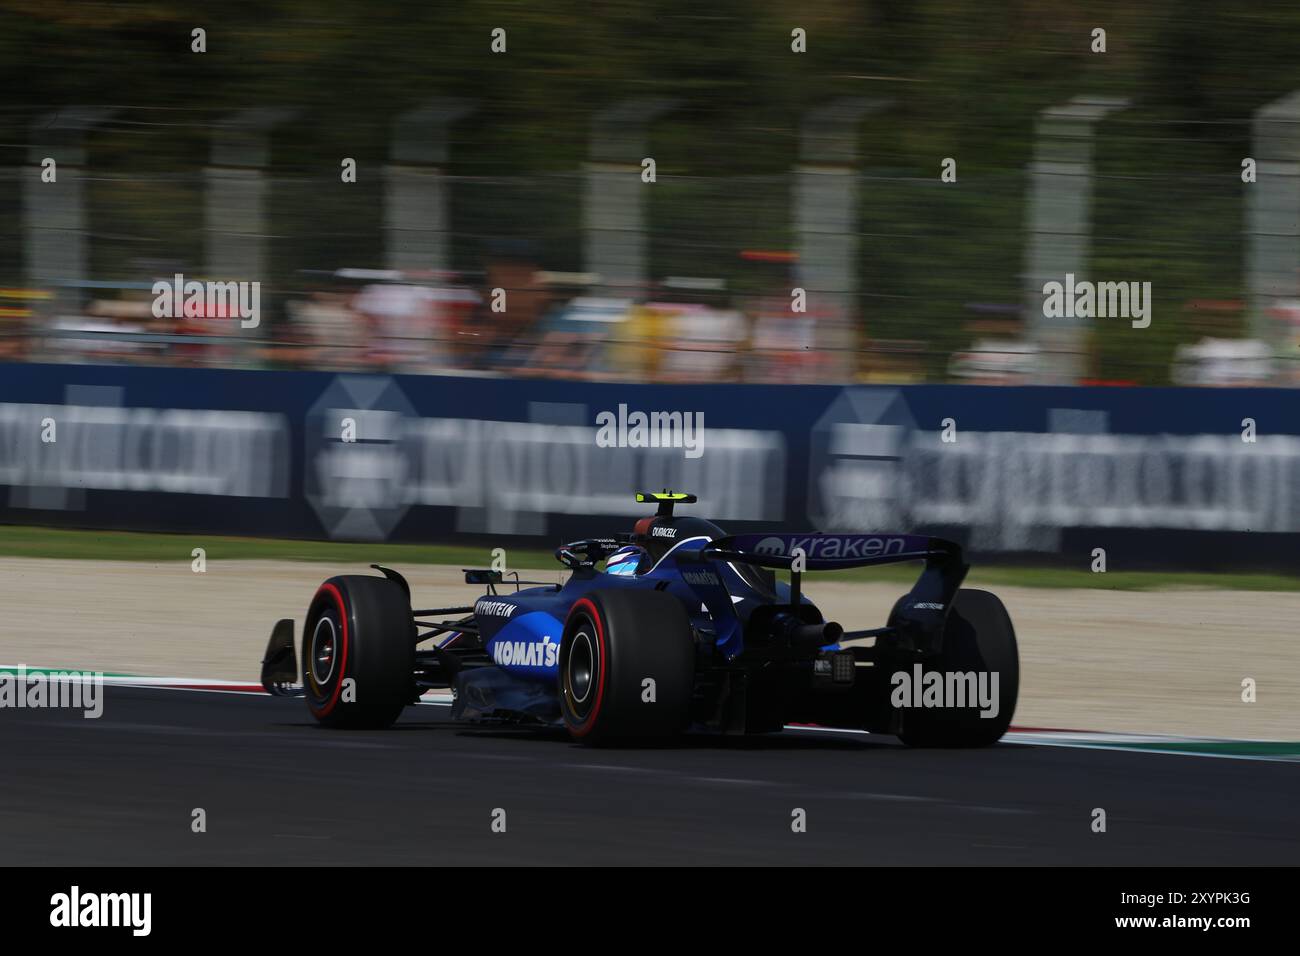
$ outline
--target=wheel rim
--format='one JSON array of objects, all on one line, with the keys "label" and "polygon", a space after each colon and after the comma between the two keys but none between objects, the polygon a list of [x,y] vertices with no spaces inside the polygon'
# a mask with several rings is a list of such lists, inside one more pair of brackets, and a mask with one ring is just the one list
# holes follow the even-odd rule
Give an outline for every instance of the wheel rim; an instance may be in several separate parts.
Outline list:
[{"label": "wheel rim", "polygon": [[595,677],[595,653],[590,635],[585,628],[575,633],[569,649],[566,671],[569,692],[575,711],[584,715],[589,708],[588,704]]},{"label": "wheel rim", "polygon": [[309,665],[314,682],[321,687],[327,686],[334,673],[337,654],[337,635],[333,620],[326,613],[318,619],[311,641],[309,655]]}]

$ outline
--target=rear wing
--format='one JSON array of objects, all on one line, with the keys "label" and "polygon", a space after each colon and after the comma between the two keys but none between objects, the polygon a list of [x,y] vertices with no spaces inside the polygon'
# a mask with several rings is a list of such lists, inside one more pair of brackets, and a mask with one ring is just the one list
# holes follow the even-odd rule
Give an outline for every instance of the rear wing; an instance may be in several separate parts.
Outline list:
[{"label": "rear wing", "polygon": [[804,571],[835,570],[881,564],[933,558],[961,563],[961,546],[943,539],[918,535],[868,534],[780,533],[776,534],[746,534],[724,537],[711,542],[704,550],[703,557],[716,560],[731,561],[777,569],[790,569],[801,554]]},{"label": "rear wing", "polygon": [[778,533],[734,535],[718,539],[705,546],[699,555],[704,559],[791,570],[791,604],[800,603],[800,571],[827,571],[924,559],[926,565],[909,593],[898,604],[886,627],[911,640],[913,646],[937,649],[947,614],[969,569],[960,546],[944,539],[920,535],[888,534],[860,534]]}]

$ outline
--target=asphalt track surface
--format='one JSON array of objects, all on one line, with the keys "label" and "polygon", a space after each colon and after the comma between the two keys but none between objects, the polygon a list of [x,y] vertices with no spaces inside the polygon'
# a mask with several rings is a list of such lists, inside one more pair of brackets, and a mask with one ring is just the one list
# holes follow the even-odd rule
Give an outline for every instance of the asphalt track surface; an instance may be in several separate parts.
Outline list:
[{"label": "asphalt track surface", "polygon": [[[679,745],[649,749],[590,749],[559,735],[481,729],[450,723],[445,706],[415,706],[388,732],[337,732],[315,727],[302,702],[249,695],[107,687],[104,714],[95,721],[69,710],[0,710],[0,863],[61,865],[474,864],[963,864],[1206,865],[1293,864],[1300,859],[1300,830],[1295,810],[1300,764],[1006,744],[982,751],[922,751],[906,749],[889,738],[795,730],[763,738],[688,738]],[[1092,809],[1107,812],[1107,833],[1091,832]],[[206,810],[207,833],[191,832],[193,808]],[[807,811],[807,832],[791,832],[795,807]],[[505,810],[506,833],[492,832],[493,811]]]}]

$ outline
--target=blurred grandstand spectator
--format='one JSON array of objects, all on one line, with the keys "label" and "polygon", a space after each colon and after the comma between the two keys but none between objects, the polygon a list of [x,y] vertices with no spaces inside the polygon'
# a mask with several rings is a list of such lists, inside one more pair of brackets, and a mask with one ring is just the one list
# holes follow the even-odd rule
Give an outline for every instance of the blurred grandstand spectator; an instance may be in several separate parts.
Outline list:
[{"label": "blurred grandstand spectator", "polygon": [[11,360],[20,360],[27,357],[31,331],[40,321],[39,308],[52,297],[45,290],[25,289],[0,289],[0,361]]},{"label": "blurred grandstand spectator", "polygon": [[[556,377],[623,377],[634,367],[633,359],[620,353],[620,344],[627,334],[627,322],[634,304],[628,299],[591,296],[586,293],[599,282],[599,277],[587,274],[541,273],[539,279],[551,289],[551,299],[532,358],[532,368],[535,373]],[[632,377],[641,378],[639,370]]]},{"label": "blurred grandstand spectator", "polygon": [[1032,384],[1041,369],[1039,348],[1024,337],[1024,329],[1019,307],[1015,305],[994,303],[968,303],[965,310],[978,316],[963,324],[963,331],[975,338],[970,348],[953,354],[948,363],[949,377],[963,384],[1000,385],[1019,385]]},{"label": "blurred grandstand spectator", "polygon": [[[481,293],[482,299],[475,314],[472,328],[465,338],[470,366],[482,369],[527,374],[546,372],[536,366],[534,352],[545,337],[544,318],[550,295],[538,265],[538,255],[534,244],[526,241],[502,240],[493,243],[489,248]],[[576,371],[581,367],[575,364],[568,366]]]},{"label": "blurred grandstand spectator", "polygon": [[964,384],[999,385],[1014,385],[1031,384],[1038,367],[1038,349],[1031,343],[1019,340],[1001,339],[984,339],[976,341],[970,349],[953,354],[949,364],[950,376]]},{"label": "blurred grandstand spectator", "polygon": [[292,358],[293,363],[329,370],[340,370],[363,367],[364,363],[365,330],[359,317],[350,307],[348,292],[341,288],[321,287],[311,291],[306,298],[294,298],[287,301],[286,308],[291,325],[290,337],[302,347]]},{"label": "blurred grandstand spectator", "polygon": [[164,347],[141,340],[141,336],[150,331],[147,323],[151,317],[148,303],[107,299],[97,299],[90,302],[82,312],[57,315],[48,327],[52,334],[47,336],[45,350],[58,361],[86,363],[132,361],[141,361],[160,354]]},{"label": "blurred grandstand spectator", "polygon": [[759,293],[747,301],[751,324],[750,351],[746,364],[745,378],[750,381],[773,383],[817,382],[824,357],[816,349],[816,328],[819,315],[815,302],[810,302],[806,291],[802,300],[802,311],[796,311],[794,291],[798,284],[792,269],[797,258],[793,253],[747,250],[741,254],[754,270]]},{"label": "blurred grandstand spectator", "polygon": [[1272,352],[1266,343],[1247,339],[1234,340],[1206,338],[1196,344],[1180,346],[1175,353],[1172,377],[1175,384],[1225,387],[1266,385],[1274,378],[1274,365]]},{"label": "blurred grandstand spectator", "polygon": [[[243,335],[236,315],[225,314],[222,306],[180,319],[153,316],[148,282],[86,284],[100,293],[80,310],[52,308],[61,299],[49,290],[0,290],[0,358],[79,362],[143,362],[219,366],[262,365],[345,370],[373,369],[432,374],[468,369],[514,375],[655,382],[743,381],[793,384],[823,381],[826,355],[816,348],[817,313],[791,308],[789,258],[764,264],[758,294],[733,296],[719,278],[667,277],[636,298],[592,294],[602,284],[599,275],[539,271],[529,243],[495,244],[477,289],[455,274],[346,269],[318,274],[306,291],[284,298],[285,321],[273,321],[258,335]],[[1300,302],[1282,303],[1270,311],[1291,332],[1275,354],[1265,342],[1231,337],[1241,325],[1241,302],[1188,302],[1186,323],[1204,334],[1199,342],[1177,347],[1169,376],[1175,384],[1213,386],[1292,385],[1300,383],[1300,361],[1287,361],[1300,343]],[[947,377],[965,384],[1012,385],[1033,383],[1039,370],[1040,348],[1025,338],[1015,306],[967,306],[990,314],[963,325],[973,344],[947,358]],[[925,380],[931,346],[924,340],[863,339],[857,381],[893,383]],[[1094,384],[1133,384],[1132,380],[1090,380]]]},{"label": "blurred grandstand spectator", "polygon": [[[1282,384],[1279,374],[1280,365],[1269,343],[1245,338],[1247,305],[1239,299],[1198,299],[1185,301],[1178,318],[1179,328],[1193,338],[1176,348],[1170,368],[1170,378],[1173,384],[1214,387],[1251,386]],[[1283,329],[1288,325],[1288,304],[1282,301],[1270,313]]]},{"label": "blurred grandstand spectator", "polygon": [[1278,304],[1272,312],[1273,317],[1278,320],[1284,330],[1277,363],[1278,371],[1275,384],[1290,387],[1300,386],[1300,301],[1285,301]]},{"label": "blurred grandstand spectator", "polygon": [[343,318],[338,312],[323,317],[334,325],[334,334],[342,334],[354,348],[362,342],[370,343],[365,364],[396,371],[427,371],[450,365],[445,345],[446,337],[440,326],[435,293],[428,287],[407,281],[401,273],[384,272],[365,275],[358,270],[348,276],[359,279],[370,278],[375,280],[364,286],[351,300],[351,309],[361,321],[350,323],[353,331],[342,332]]},{"label": "blurred grandstand spectator", "polygon": [[662,354],[658,371],[662,380],[703,382],[736,380],[739,376],[738,355],[742,354],[747,344],[748,330],[746,319],[739,311],[727,307],[723,280],[669,277],[662,284],[658,301],[646,304],[647,310],[662,318],[661,348]]}]

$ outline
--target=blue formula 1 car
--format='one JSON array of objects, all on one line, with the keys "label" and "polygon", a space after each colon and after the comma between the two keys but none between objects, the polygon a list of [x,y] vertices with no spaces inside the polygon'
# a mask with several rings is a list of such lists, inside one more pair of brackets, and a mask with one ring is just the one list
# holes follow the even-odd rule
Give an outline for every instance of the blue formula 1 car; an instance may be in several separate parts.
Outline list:
[{"label": "blue formula 1 car", "polygon": [[[1018,690],[1018,656],[1013,627],[1002,602],[990,592],[960,588],[968,569],[958,545],[937,538],[899,534],[727,534],[708,520],[673,513],[675,506],[696,502],[692,494],[638,493],[637,501],[657,504],[657,513],[637,521],[632,534],[578,541],[558,548],[556,558],[573,572],[563,585],[513,580],[511,593],[497,570],[466,570],[465,580],[487,591],[470,606],[412,610],[409,585],[399,573],[373,564],[382,575],[339,575],[322,584],[308,607],[299,669],[296,663],[292,619],[276,623],[262,667],[262,684],[273,695],[304,696],[315,720],[333,728],[387,727],[427,689],[451,688],[453,719],[566,728],[574,738],[590,743],[668,737],[689,730],[730,734],[778,731],[788,724],[812,724],[896,734],[907,744],[922,746],[981,746],[998,741],[1011,722]],[[906,561],[925,562],[917,581],[895,604],[884,627],[851,631],[828,619],[802,592],[803,573]],[[789,581],[777,580],[776,570],[789,571]]]}]

